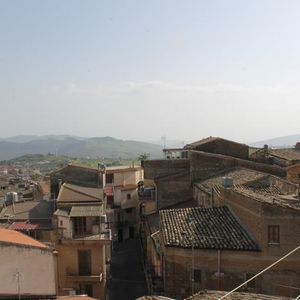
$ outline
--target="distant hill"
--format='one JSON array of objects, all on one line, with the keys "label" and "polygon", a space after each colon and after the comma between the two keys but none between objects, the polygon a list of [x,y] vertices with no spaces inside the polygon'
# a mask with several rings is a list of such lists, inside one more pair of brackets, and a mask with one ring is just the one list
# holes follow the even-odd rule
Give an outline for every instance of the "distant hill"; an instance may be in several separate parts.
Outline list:
[{"label": "distant hill", "polygon": [[293,135],[278,137],[262,141],[252,143],[249,145],[256,147],[262,147],[266,144],[273,147],[293,147],[298,142],[300,142],[300,134],[295,134],[297,135]]},{"label": "distant hill", "polygon": [[141,153],[149,153],[151,158],[158,158],[162,156],[162,146],[150,143],[136,141],[116,139],[117,138],[107,137],[83,138],[68,136],[39,136],[37,139],[32,136],[26,138],[26,136],[20,136],[1,140],[0,141],[0,160],[6,160],[29,154],[45,154],[49,153],[74,157],[85,158],[87,157],[92,158],[133,159],[138,157]]}]

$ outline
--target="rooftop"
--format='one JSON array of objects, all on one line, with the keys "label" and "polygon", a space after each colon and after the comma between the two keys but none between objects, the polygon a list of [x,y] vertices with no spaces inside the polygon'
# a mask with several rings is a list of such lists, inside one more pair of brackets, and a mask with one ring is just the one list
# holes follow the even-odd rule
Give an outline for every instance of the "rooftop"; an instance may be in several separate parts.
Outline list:
[{"label": "rooftop", "polygon": [[[239,292],[235,292],[230,295],[226,297],[226,300],[291,300],[294,298],[290,298],[279,296],[273,296],[261,294],[247,293]],[[186,300],[217,300],[226,294],[228,292],[220,291],[201,291],[185,299]]]},{"label": "rooftop", "polygon": [[193,208],[173,209],[160,211],[160,215],[161,229],[165,246],[174,247],[191,248],[193,239],[194,248],[205,249],[236,250],[249,251],[258,251],[259,249],[256,243],[227,207],[204,208],[198,207]]},{"label": "rooftop", "polygon": [[26,235],[14,230],[12,230],[0,228],[0,243],[14,244],[18,245],[27,246],[38,248],[46,248],[48,247],[44,244]]},{"label": "rooftop", "polygon": [[270,155],[273,156],[289,161],[300,161],[300,150],[298,150],[295,148],[286,148],[284,149],[270,149]]},{"label": "rooftop", "polygon": [[54,203],[50,201],[46,201],[42,200],[43,201],[25,201],[15,202],[14,205],[10,205],[3,208],[0,213],[0,219],[5,219],[5,220],[9,219],[22,220],[33,220],[46,219],[50,220],[53,213]]},{"label": "rooftop", "polygon": [[84,187],[66,183],[64,183],[61,188],[58,195],[57,202],[85,202],[102,201],[103,197],[103,190],[98,188],[94,188]]},{"label": "rooftop", "polygon": [[79,165],[71,163],[70,163],[66,165],[61,168],[56,170],[51,173],[53,176],[53,174],[58,173],[67,168],[81,169],[93,172],[93,173],[97,173],[98,169],[99,168],[94,167],[91,167]]},{"label": "rooftop", "polygon": [[185,148],[192,148],[207,144],[216,141],[223,141],[233,143],[239,145],[243,145],[247,146],[246,144],[242,144],[237,142],[225,139],[218,137],[214,137],[210,136],[210,137],[205,138],[195,142],[185,145],[184,149]]},{"label": "rooftop", "polygon": [[278,177],[265,173],[246,169],[238,168],[236,169],[226,170],[211,178],[196,184],[197,186],[201,186],[205,188],[209,191],[213,189],[218,193],[223,184],[222,183],[224,177],[229,177],[233,179],[233,185],[231,188],[237,192],[250,197],[258,201],[265,202],[274,205],[296,209],[300,209],[300,201],[298,197],[297,186]]}]

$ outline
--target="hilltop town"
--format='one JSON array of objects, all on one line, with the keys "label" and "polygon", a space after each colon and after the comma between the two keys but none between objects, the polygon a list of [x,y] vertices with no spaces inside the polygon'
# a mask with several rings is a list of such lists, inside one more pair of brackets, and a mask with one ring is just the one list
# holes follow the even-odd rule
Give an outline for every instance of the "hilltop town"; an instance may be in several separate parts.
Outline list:
[{"label": "hilltop town", "polygon": [[67,161],[46,172],[38,172],[24,163],[20,165],[0,165],[0,244],[1,280],[0,299],[101,299],[122,300],[137,299],[141,300],[176,299],[196,300],[225,299],[295,299],[299,293],[298,285],[300,278],[299,268],[300,206],[300,143],[288,148],[253,147],[219,137],[209,137],[186,145],[181,148],[164,148],[161,159],[152,159],[144,156],[140,164],[133,162],[124,166],[107,165],[100,161],[96,166],[85,166]]}]

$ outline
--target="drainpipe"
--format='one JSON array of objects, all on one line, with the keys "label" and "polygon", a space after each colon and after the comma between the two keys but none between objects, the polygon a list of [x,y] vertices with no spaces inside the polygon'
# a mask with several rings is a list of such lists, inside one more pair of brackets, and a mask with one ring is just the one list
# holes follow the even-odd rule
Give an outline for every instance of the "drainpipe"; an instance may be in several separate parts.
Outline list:
[{"label": "drainpipe", "polygon": [[218,272],[217,270],[218,278],[218,283],[217,290],[221,290],[221,250],[218,250]]}]

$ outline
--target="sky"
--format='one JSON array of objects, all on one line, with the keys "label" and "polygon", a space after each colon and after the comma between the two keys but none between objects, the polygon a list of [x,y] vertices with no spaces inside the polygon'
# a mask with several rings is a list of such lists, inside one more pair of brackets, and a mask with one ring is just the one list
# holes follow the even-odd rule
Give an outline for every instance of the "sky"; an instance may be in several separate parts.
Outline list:
[{"label": "sky", "polygon": [[96,136],[112,136],[117,138],[156,141],[165,135],[168,140],[192,141],[209,136],[220,136],[242,142],[252,142],[274,137],[300,133],[299,117],[300,113],[300,1],[253,0],[249,1],[233,0],[184,0],[102,0],[42,0],[0,0],[0,137],[24,134],[66,134],[89,137]]}]

